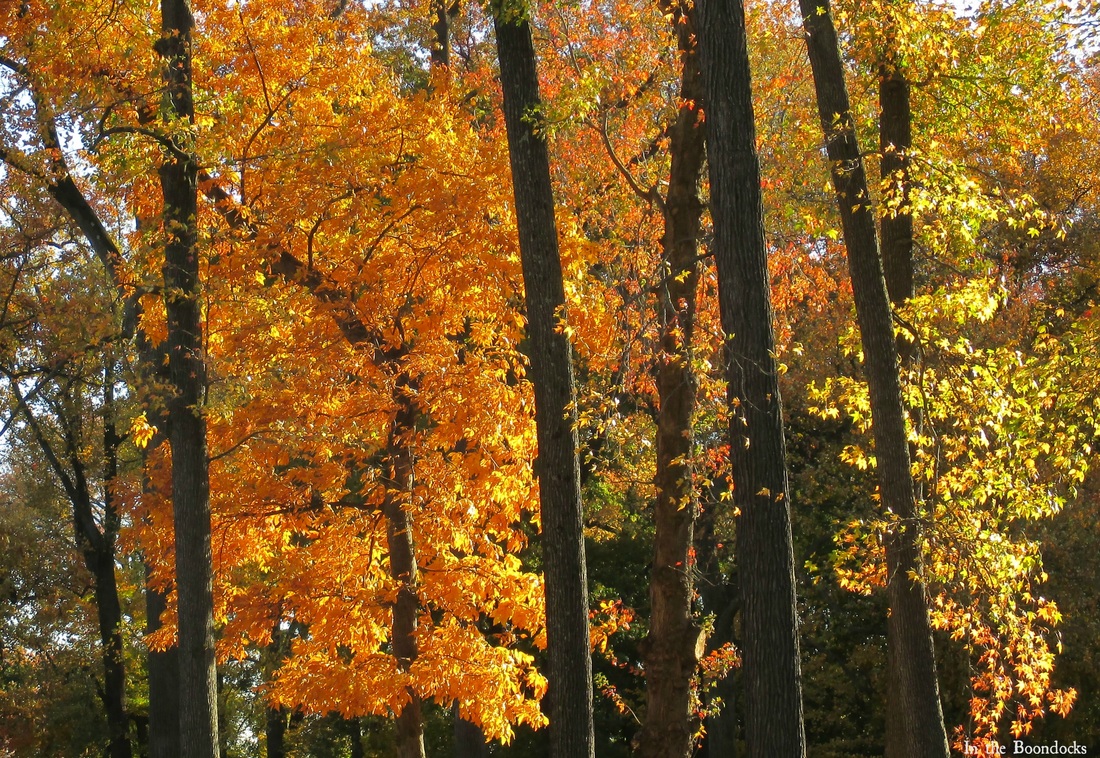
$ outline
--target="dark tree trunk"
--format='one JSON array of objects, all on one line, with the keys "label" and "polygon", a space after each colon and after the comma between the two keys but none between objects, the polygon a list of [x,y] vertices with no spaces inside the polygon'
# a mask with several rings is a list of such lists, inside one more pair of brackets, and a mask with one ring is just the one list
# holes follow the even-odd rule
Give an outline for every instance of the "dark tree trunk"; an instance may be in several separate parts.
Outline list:
[{"label": "dark tree trunk", "polygon": [[454,748],[454,758],[488,758],[488,746],[485,736],[480,727],[460,716],[457,702],[452,707],[454,722],[453,734]]},{"label": "dark tree trunk", "polygon": [[[389,432],[388,455],[389,478],[383,511],[387,521],[387,534],[391,575],[400,585],[392,611],[392,649],[400,671],[408,672],[419,654],[415,637],[420,607],[417,591],[418,574],[411,520],[408,513],[413,485],[413,452],[411,446],[417,413],[411,395],[413,388],[407,375],[402,374],[397,381],[394,392],[397,409]],[[408,690],[409,701],[396,719],[398,748],[400,758],[425,758],[421,699],[411,686]]]},{"label": "dark tree trunk", "polygon": [[266,740],[266,758],[286,758],[285,738],[287,727],[287,717],[286,710],[282,708],[274,708],[269,706],[266,710],[265,736]]},{"label": "dark tree trunk", "polygon": [[[909,207],[909,152],[912,145],[909,84],[898,64],[892,27],[884,43],[884,55],[879,67],[879,103],[880,176],[887,188],[884,199],[887,204],[881,215],[880,226],[881,248],[885,281],[892,306],[898,306],[914,295],[913,248],[913,225]],[[899,758],[907,754],[902,726],[905,717],[898,710],[903,707],[896,677],[891,677],[888,689],[885,753],[888,758]],[[903,331],[896,340],[901,365],[907,365],[914,344]],[[894,655],[898,647],[891,637],[888,641],[888,655]],[[889,665],[892,670],[901,663],[892,660]]]},{"label": "dark tree trunk", "polygon": [[[266,758],[285,758],[286,754],[285,740],[288,724],[288,711],[282,707],[274,707],[269,703],[266,708],[265,728]],[[289,649],[289,637],[282,627],[281,611],[273,623],[270,642],[263,657],[265,679],[270,682],[282,663]]]},{"label": "dark tree trunk", "polygon": [[[656,453],[655,550],[650,589],[651,609],[650,629],[643,647],[647,702],[644,725],[635,742],[634,754],[640,758],[686,758],[691,755],[697,722],[692,707],[692,683],[703,644],[701,628],[695,623],[692,612],[694,590],[692,558],[693,528],[697,507],[693,466],[694,442],[692,426],[696,403],[697,383],[691,364],[699,265],[698,244],[703,207],[699,189],[704,156],[704,130],[698,107],[681,107],[669,134],[671,162],[668,193],[662,208],[664,217],[663,256],[656,310],[661,328],[655,375],[659,401]],[[701,83],[695,41],[694,9],[689,6],[671,7],[681,60],[681,101],[697,103],[701,101]]]},{"label": "dark tree trunk", "polygon": [[345,719],[345,723],[350,742],[350,758],[365,758],[363,746],[363,737],[362,720],[358,718]]},{"label": "dark tree trunk", "polygon": [[511,6],[494,17],[525,291],[527,330],[530,343],[530,374],[535,396],[538,455],[535,466],[539,482],[545,576],[551,756],[555,758],[592,758],[594,754],[593,705],[586,571],[574,403],[574,377],[569,339],[557,328],[566,313],[547,146],[538,123],[541,105],[531,28],[519,7]]},{"label": "dark tree trunk", "polygon": [[729,336],[726,345],[728,392],[730,407],[730,456],[734,486],[733,501],[740,511],[737,526],[737,554],[741,592],[745,736],[748,756],[756,758],[805,755],[794,565],[786,455],[775,348],[770,291],[744,11],[742,0],[707,0],[702,4],[700,36],[703,59],[714,243],[723,331]]},{"label": "dark tree trunk", "polygon": [[[59,415],[58,422],[62,430],[63,448],[57,449],[44,432],[11,374],[6,372],[10,389],[40,448],[70,502],[76,545],[91,576],[97,613],[104,674],[104,683],[101,695],[108,727],[108,754],[113,758],[128,758],[133,754],[129,736],[129,720],[125,708],[125,677],[121,628],[122,616],[115,574],[115,552],[119,521],[116,501],[111,490],[117,470],[117,449],[120,443],[114,425],[113,371],[108,367],[104,373],[103,421],[104,425],[103,518],[102,527],[96,520],[89,476],[81,456],[82,438],[73,429],[79,420]],[[72,398],[64,398],[56,406],[63,415]]]},{"label": "dark tree trunk", "polygon": [[[707,641],[706,651],[710,653],[729,643],[735,643],[734,631],[735,621],[739,608],[736,569],[726,576],[722,575],[718,552],[718,536],[715,530],[724,486],[714,482],[707,488],[696,524],[694,543],[698,565],[698,593],[705,613],[715,615],[714,629]],[[718,714],[707,717],[704,723],[705,735],[695,758],[737,758],[736,674],[731,671],[706,697],[708,707],[716,697],[723,701]]]},{"label": "dark tree trunk", "polygon": [[885,209],[880,222],[884,274],[890,301],[897,306],[914,295],[913,236],[913,223],[909,208],[909,152],[912,146],[910,99],[910,85],[895,61],[889,60],[880,64],[879,83],[880,117],[879,128],[882,179],[890,185],[891,207]]},{"label": "dark tree trunk", "polygon": [[859,150],[833,21],[826,0],[800,0],[810,59],[846,245],[868,381],[882,507],[899,519],[896,528],[887,536],[889,677],[893,702],[889,707],[890,717],[899,720],[887,729],[897,735],[892,758],[947,758],[948,748],[940,702],[927,598],[920,573],[917,511],[898,372],[898,355],[892,327],[892,316],[876,234],[875,219],[864,166]]},{"label": "dark tree trunk", "polygon": [[[213,626],[211,531],[206,426],[202,411],[206,374],[203,349],[197,229],[197,163],[189,153],[190,145],[173,140],[159,171],[164,204],[165,260],[163,267],[169,365],[173,394],[168,405],[170,443],[172,455],[172,481],[179,627],[180,705],[180,745],[182,758],[213,758],[218,755],[217,687]],[[193,20],[188,0],[161,0],[162,36],[156,47],[164,59],[168,112],[175,119],[194,121],[192,91],[191,56]]]},{"label": "dark tree trunk", "polygon": [[[162,652],[150,651],[146,657],[149,689],[149,758],[177,758],[180,754],[179,683],[179,663],[178,648],[174,647]],[[161,627],[161,616],[167,608],[167,597],[149,584],[149,575],[147,566],[145,596],[147,620],[146,634],[151,634]]]},{"label": "dark tree trunk", "polygon": [[125,706],[125,677],[121,628],[122,616],[115,573],[116,543],[120,520],[113,489],[118,470],[117,452],[121,441],[115,426],[114,372],[109,363],[104,372],[104,400],[103,409],[104,437],[104,454],[103,491],[104,513],[102,535],[95,549],[87,542],[85,546],[85,560],[95,579],[95,592],[104,665],[104,697],[110,741],[110,758],[131,758],[132,750],[128,736],[129,724]]}]

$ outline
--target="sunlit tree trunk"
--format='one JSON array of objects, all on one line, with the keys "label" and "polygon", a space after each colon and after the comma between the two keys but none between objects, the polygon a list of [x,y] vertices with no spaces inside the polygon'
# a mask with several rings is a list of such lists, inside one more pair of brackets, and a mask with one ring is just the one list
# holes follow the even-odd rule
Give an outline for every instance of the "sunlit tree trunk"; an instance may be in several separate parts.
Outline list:
[{"label": "sunlit tree trunk", "polygon": [[846,245],[868,381],[880,494],[883,508],[896,516],[896,525],[886,539],[889,611],[888,627],[890,695],[893,702],[889,705],[891,758],[947,758],[948,748],[940,701],[926,591],[920,576],[920,557],[916,499],[912,475],[891,310],[875,226],[875,216],[848,96],[835,28],[826,0],[800,0],[809,54]]},{"label": "sunlit tree trunk", "polygon": [[733,501],[741,513],[737,521],[737,554],[741,597],[745,733],[746,753],[753,758],[796,758],[805,754],[794,567],[786,452],[778,378],[755,129],[744,8],[741,0],[705,0],[701,5],[701,38],[714,240],[722,326],[725,333],[730,424],[730,461],[734,484]]},{"label": "sunlit tree trunk", "polygon": [[[669,133],[671,165],[668,191],[661,208],[664,216],[663,254],[657,302],[660,337],[655,373],[659,402],[656,445],[655,551],[650,586],[651,613],[649,633],[642,647],[647,703],[644,726],[635,741],[635,756],[647,758],[686,758],[691,755],[697,719],[692,708],[692,684],[703,642],[701,628],[693,621],[692,604],[694,592],[692,556],[693,526],[697,508],[693,460],[694,437],[692,428],[698,386],[691,364],[699,265],[698,244],[703,206],[699,189],[704,156],[704,130],[698,106],[682,106]],[[680,100],[684,103],[697,103],[703,99],[695,40],[694,7],[668,5],[665,11],[673,16],[681,62]]]},{"label": "sunlit tree trunk", "polygon": [[[415,431],[416,411],[411,395],[413,389],[407,376],[402,374],[395,386],[394,397],[398,407],[391,425],[387,454],[388,482],[383,511],[387,521],[387,534],[391,575],[398,583],[398,592],[392,610],[391,644],[400,671],[408,672],[418,656],[416,633],[420,606],[417,591],[418,573],[411,519],[408,512],[413,486],[413,455],[411,438]],[[424,758],[423,723],[422,704],[419,696],[411,686],[408,690],[409,699],[397,718],[398,752],[402,758]]]},{"label": "sunlit tree trunk", "polygon": [[575,393],[571,347],[565,334],[558,327],[566,312],[547,145],[538,121],[541,105],[535,55],[530,26],[519,5],[505,5],[494,17],[524,283],[531,378],[535,397],[538,452],[535,468],[539,483],[546,603],[551,758],[590,758],[594,756],[593,700],[588,615],[588,599],[574,403]]}]

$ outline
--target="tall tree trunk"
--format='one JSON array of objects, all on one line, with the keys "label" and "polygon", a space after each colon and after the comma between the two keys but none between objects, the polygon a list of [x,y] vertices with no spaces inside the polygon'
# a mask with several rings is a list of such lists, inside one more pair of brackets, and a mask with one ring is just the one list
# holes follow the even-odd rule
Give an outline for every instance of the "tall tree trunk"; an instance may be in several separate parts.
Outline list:
[{"label": "tall tree trunk", "polygon": [[[880,177],[887,188],[884,202],[889,201],[881,214],[880,225],[881,250],[887,290],[892,306],[899,306],[914,295],[913,246],[913,225],[909,207],[909,152],[912,145],[910,95],[909,84],[899,66],[896,35],[893,23],[887,18],[888,30],[883,43],[884,51],[879,67],[879,117]],[[902,726],[905,717],[899,711],[903,706],[897,677],[890,677],[888,689],[885,754],[889,758],[900,758],[907,754]],[[896,342],[902,367],[908,362],[914,345],[904,332],[897,335]],[[898,645],[888,634],[888,656],[897,655]],[[891,671],[897,668],[902,662],[890,660]]]},{"label": "tall tree trunk", "polygon": [[[702,649],[702,630],[693,620],[692,603],[694,592],[692,557],[693,529],[697,506],[693,466],[694,440],[692,426],[696,403],[697,383],[691,364],[698,278],[698,244],[703,207],[699,189],[704,157],[704,130],[698,106],[683,105],[669,133],[671,164],[668,193],[662,207],[664,219],[663,257],[657,309],[661,332],[655,374],[659,403],[656,452],[655,550],[650,588],[651,610],[650,628],[643,649],[647,702],[645,722],[635,742],[634,754],[640,758],[689,758],[697,722],[692,707],[692,682]],[[701,82],[695,40],[694,7],[669,5],[666,12],[672,13],[681,61],[681,100],[684,104],[701,102]]]},{"label": "tall tree trunk", "polygon": [[103,434],[104,456],[103,489],[104,511],[102,537],[94,551],[85,550],[86,561],[95,578],[95,592],[104,665],[104,696],[110,740],[110,758],[130,758],[132,750],[128,734],[129,725],[125,705],[125,677],[121,628],[122,616],[115,573],[116,544],[120,521],[114,490],[114,481],[118,472],[118,448],[122,441],[117,432],[114,419],[114,371],[109,357],[104,371]]},{"label": "tall tree trunk", "polygon": [[[416,410],[411,393],[415,390],[406,374],[401,374],[396,383],[394,393],[397,409],[389,432],[388,455],[389,478],[383,511],[387,521],[387,534],[391,576],[400,584],[392,612],[391,646],[400,671],[408,672],[419,654],[415,637],[420,607],[417,591],[418,574],[411,520],[408,513],[413,487],[413,456],[411,436],[415,433]],[[421,700],[413,688],[408,687],[409,701],[397,717],[397,731],[398,751],[401,758],[424,758],[423,721]]]},{"label": "tall tree trunk", "polygon": [[[197,164],[190,152],[191,146],[174,137],[159,170],[164,205],[165,259],[163,268],[169,365],[173,394],[168,403],[170,445],[172,454],[172,488],[175,534],[176,585],[178,598],[180,686],[180,745],[182,758],[214,758],[218,755],[217,684],[214,647],[210,506],[206,425],[202,410],[206,376],[202,334],[197,223]],[[156,47],[164,59],[167,113],[173,120],[194,121],[191,56],[193,20],[188,0],[161,0],[162,35]]]},{"label": "tall tree trunk", "polygon": [[794,566],[785,442],[777,369],[758,162],[744,8],[741,0],[705,0],[701,8],[701,32],[714,241],[722,325],[725,333],[730,424],[730,457],[734,485],[733,502],[741,512],[737,522],[737,549],[742,611],[744,705],[746,746],[749,757],[795,757],[805,755]]},{"label": "tall tree trunk", "polygon": [[565,334],[557,328],[565,315],[565,301],[547,146],[538,122],[541,107],[535,55],[530,26],[520,6],[511,6],[496,13],[494,18],[525,291],[527,331],[530,342],[530,374],[535,396],[538,455],[535,465],[539,483],[545,577],[551,758],[594,758],[593,698],[588,616],[588,597],[574,404],[575,392],[571,347]]},{"label": "tall tree trunk", "polygon": [[837,37],[827,0],[800,0],[817,97],[844,233],[868,380],[880,493],[883,508],[897,517],[897,526],[887,535],[889,676],[893,701],[888,714],[899,721],[890,727],[898,735],[891,758],[947,758],[948,747],[940,702],[927,598],[921,576],[916,498],[911,471],[891,312],[875,228],[875,216],[845,84]]}]

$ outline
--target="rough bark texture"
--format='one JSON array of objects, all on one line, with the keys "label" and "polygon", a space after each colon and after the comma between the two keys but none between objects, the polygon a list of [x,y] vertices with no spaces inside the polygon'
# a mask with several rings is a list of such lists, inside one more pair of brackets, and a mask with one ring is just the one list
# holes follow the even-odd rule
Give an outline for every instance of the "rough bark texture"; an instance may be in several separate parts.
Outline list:
[{"label": "rough bark texture", "polygon": [[887,536],[889,674],[893,699],[888,711],[894,723],[896,758],[947,758],[948,747],[941,708],[926,592],[920,577],[917,512],[898,371],[898,355],[892,327],[892,317],[875,228],[875,218],[846,90],[836,32],[825,0],[800,0],[821,119],[825,135],[846,245],[868,381],[882,507],[897,516],[898,528]]},{"label": "rough bark texture", "polygon": [[564,316],[565,298],[558,244],[547,145],[537,129],[540,103],[535,53],[529,24],[521,15],[497,9],[495,26],[525,291],[527,329],[530,345],[530,376],[535,394],[538,455],[534,466],[539,480],[546,601],[551,758],[590,758],[594,757],[593,700],[588,618],[587,582],[574,411],[574,377],[570,343],[557,326]]},{"label": "rough bark texture", "polygon": [[[640,758],[686,758],[691,755],[697,721],[692,708],[692,682],[701,652],[702,631],[692,617],[694,589],[692,559],[693,527],[697,506],[692,460],[694,441],[692,427],[698,385],[691,366],[691,350],[695,319],[700,221],[703,208],[699,193],[704,153],[704,131],[698,107],[682,107],[669,133],[671,162],[668,193],[662,208],[664,217],[663,258],[658,294],[657,311],[661,332],[655,374],[659,400],[656,453],[655,549],[650,588],[651,612],[649,635],[642,647],[647,701],[644,726],[636,739],[634,754]],[[701,99],[701,82],[695,46],[693,8],[669,7],[674,19],[681,59],[681,101],[698,103]]]},{"label": "rough bark texture", "polygon": [[[400,670],[407,673],[418,655],[415,633],[418,625],[419,608],[417,567],[411,520],[407,510],[413,486],[413,455],[410,438],[415,427],[416,411],[412,397],[413,388],[407,375],[402,374],[397,381],[393,395],[398,407],[391,425],[388,447],[389,467],[386,498],[382,508],[387,521],[387,534],[391,575],[400,585],[392,611],[391,647]],[[401,758],[425,758],[421,701],[414,689],[408,688],[409,701],[396,719],[398,751]]]},{"label": "rough bark texture", "polygon": [[744,10],[741,0],[707,0],[701,4],[700,36],[703,61],[715,258],[719,282],[719,303],[726,344],[728,392],[730,407],[730,457],[734,486],[733,501],[740,511],[737,527],[737,551],[741,593],[745,739],[747,756],[763,758],[805,755],[790,505],[782,411],[774,349],[773,317],[767,261]]},{"label": "rough bark texture", "polygon": [[[896,40],[889,34],[884,42],[885,52],[879,67],[879,103],[880,176],[887,187],[884,202],[890,201],[881,216],[880,234],[885,282],[892,305],[898,306],[914,295],[913,250],[913,230],[912,215],[908,212],[909,196],[909,151],[912,145],[909,83],[897,65]],[[891,677],[888,689],[885,751],[887,758],[899,758],[907,754],[902,726],[905,717],[898,710],[903,707],[896,677]],[[904,332],[897,335],[896,342],[901,363],[904,367],[912,352],[913,344]],[[897,646],[892,638],[888,638],[888,654],[892,655]],[[889,664],[893,668],[901,664],[896,661]],[[894,548],[892,543],[889,548],[892,553]]]},{"label": "rough bark texture", "polygon": [[[218,755],[217,682],[214,651],[210,509],[206,426],[202,411],[206,374],[203,348],[196,218],[198,165],[189,153],[190,146],[175,141],[159,170],[164,205],[165,259],[163,268],[169,365],[173,394],[169,402],[169,439],[172,455],[172,482],[179,623],[180,707],[180,753],[183,758],[213,758]],[[191,66],[191,35],[194,24],[188,0],[161,0],[162,36],[156,45],[164,60],[167,111],[176,119],[192,121],[194,117]]]}]

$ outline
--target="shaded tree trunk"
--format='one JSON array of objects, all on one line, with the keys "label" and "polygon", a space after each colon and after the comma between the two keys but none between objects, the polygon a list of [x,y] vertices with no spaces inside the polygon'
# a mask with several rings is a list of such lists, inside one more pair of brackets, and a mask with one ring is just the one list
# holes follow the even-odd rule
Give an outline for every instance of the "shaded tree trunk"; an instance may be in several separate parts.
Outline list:
[{"label": "shaded tree trunk", "polygon": [[[213,758],[218,755],[217,685],[214,646],[210,509],[206,425],[202,411],[206,378],[202,333],[197,225],[197,163],[189,151],[191,146],[174,137],[159,170],[164,205],[165,259],[163,268],[169,365],[173,394],[168,403],[169,439],[172,455],[172,491],[175,533],[176,580],[179,618],[180,744],[182,758]],[[164,61],[167,112],[170,117],[188,122],[194,121],[191,62],[193,20],[188,0],[161,0],[162,36],[156,46]]]},{"label": "shaded tree trunk", "polygon": [[115,553],[120,520],[114,489],[114,481],[118,472],[118,448],[122,441],[117,432],[114,419],[114,370],[109,357],[104,372],[103,433],[104,457],[103,490],[104,515],[101,536],[97,546],[85,541],[85,562],[95,578],[95,596],[98,611],[104,670],[104,697],[110,740],[109,751],[111,758],[130,758],[132,750],[128,736],[129,722],[125,706],[125,677],[121,628],[122,616],[115,573]]},{"label": "shaded tree trunk", "polygon": [[556,758],[594,757],[593,701],[588,615],[588,599],[574,403],[575,393],[571,345],[558,327],[565,316],[565,301],[547,146],[538,122],[541,103],[531,28],[520,7],[510,7],[496,12],[494,19],[525,291],[527,330],[530,343],[530,377],[534,388],[538,450],[535,470],[539,481],[546,602],[551,757]]},{"label": "shaded tree trunk", "polygon": [[[50,404],[57,410],[57,424],[61,431],[61,446],[57,448],[45,432],[20,389],[19,382],[5,369],[4,374],[19,409],[24,415],[37,443],[70,503],[76,544],[81,553],[85,567],[91,576],[98,623],[104,679],[101,695],[108,728],[108,754],[113,758],[131,758],[132,748],[129,738],[129,719],[125,707],[125,677],[122,634],[122,614],[115,573],[116,542],[120,522],[112,487],[117,471],[117,450],[120,443],[114,424],[113,372],[109,364],[104,370],[104,394],[101,410],[104,424],[103,513],[102,527],[96,520],[89,474],[81,456],[84,442],[80,434],[81,418],[68,416],[66,409],[72,407],[72,397],[62,397],[59,402]],[[77,404],[76,413],[84,413],[83,402]]]},{"label": "shaded tree trunk", "polygon": [[[739,608],[736,568],[724,577],[721,571],[718,552],[718,536],[715,531],[724,485],[715,482],[706,488],[696,525],[694,541],[699,574],[698,592],[705,614],[715,614],[714,630],[707,641],[706,652],[710,653],[729,643],[735,643],[735,621]],[[736,674],[731,671],[706,697],[708,706],[712,705],[714,698],[720,698],[723,704],[718,714],[706,718],[704,723],[705,735],[695,758],[737,758]]]},{"label": "shaded tree trunk", "polygon": [[453,739],[454,743],[454,758],[487,758],[489,751],[485,736],[480,727],[460,716],[457,701],[452,707],[454,719]]},{"label": "shaded tree trunk", "polygon": [[[704,131],[699,107],[681,107],[669,133],[671,164],[668,193],[662,206],[664,219],[663,256],[657,304],[660,338],[655,373],[659,401],[656,448],[655,552],[650,587],[651,612],[650,629],[642,648],[647,700],[645,723],[635,741],[634,755],[644,758],[690,757],[697,723],[692,707],[692,683],[703,644],[702,629],[693,621],[692,604],[694,592],[692,557],[693,527],[697,509],[693,461],[694,447],[693,424],[698,386],[691,364],[699,267],[698,244],[703,207],[699,189],[704,157]],[[694,7],[668,5],[666,12],[672,14],[681,60],[681,102],[701,102],[701,83],[695,40]]]},{"label": "shaded tree trunk", "polygon": [[[178,648],[174,647],[164,651],[149,651],[146,658],[149,690],[149,758],[175,758],[180,755],[179,680],[179,663]],[[167,608],[167,599],[164,593],[150,586],[147,567],[145,597],[147,618],[145,634],[151,634],[162,627],[161,616]]]},{"label": "shaded tree trunk", "polygon": [[940,702],[927,598],[920,576],[919,526],[898,369],[898,354],[893,332],[892,315],[875,228],[875,217],[846,87],[835,28],[826,0],[800,0],[820,115],[832,167],[831,174],[839,205],[865,359],[881,500],[885,510],[896,515],[897,523],[886,539],[889,602],[888,637],[892,703],[889,707],[892,758],[947,758],[948,748]]},{"label": "shaded tree trunk", "polygon": [[[880,220],[881,251],[887,290],[892,306],[899,306],[914,295],[913,248],[913,222],[909,211],[909,151],[912,145],[909,84],[898,64],[892,25],[883,44],[885,49],[879,67],[879,120],[880,176],[887,189],[884,196],[885,207]],[[888,758],[898,758],[907,754],[902,726],[905,717],[898,710],[903,707],[897,678],[890,676],[887,706],[885,753]],[[896,342],[902,367],[908,362],[914,344],[903,331],[897,335]],[[899,647],[892,637],[888,637],[888,656],[895,656]],[[889,665],[892,670],[903,664],[899,661],[890,660]]]},{"label": "shaded tree trunk", "polygon": [[730,427],[730,458],[734,485],[733,502],[741,512],[737,522],[737,547],[742,613],[744,706],[747,755],[756,758],[805,755],[805,740],[802,711],[795,582],[786,453],[777,368],[758,161],[744,10],[741,0],[705,0],[701,7],[700,37],[703,61],[714,242],[722,326],[727,336],[726,350]]}]

